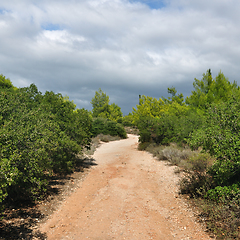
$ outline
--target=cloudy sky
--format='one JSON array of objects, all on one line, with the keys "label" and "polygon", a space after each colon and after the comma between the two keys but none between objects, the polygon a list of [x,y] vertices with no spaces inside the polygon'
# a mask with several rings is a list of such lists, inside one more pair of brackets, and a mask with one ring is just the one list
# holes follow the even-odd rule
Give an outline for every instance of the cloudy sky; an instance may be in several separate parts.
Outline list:
[{"label": "cloudy sky", "polygon": [[78,108],[85,108],[91,110],[90,102],[96,91],[100,88],[110,97],[111,103],[115,103],[121,107],[124,114],[128,114],[138,102],[138,95],[141,94],[158,98],[162,96],[167,97],[167,88],[173,86],[186,97],[191,94],[192,84],[195,78],[201,79],[203,73],[211,67],[214,78],[220,70],[232,81],[236,80],[240,86],[240,72],[240,0],[90,0],[0,0],[0,73],[9,78],[16,87],[24,87],[34,82],[41,92],[50,91],[67,95],[76,103]]}]

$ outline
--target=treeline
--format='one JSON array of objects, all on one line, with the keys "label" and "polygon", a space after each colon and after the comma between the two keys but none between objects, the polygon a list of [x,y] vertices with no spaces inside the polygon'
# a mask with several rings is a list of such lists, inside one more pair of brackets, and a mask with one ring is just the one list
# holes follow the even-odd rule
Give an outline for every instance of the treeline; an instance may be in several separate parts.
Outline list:
[{"label": "treeline", "polygon": [[232,84],[221,71],[214,80],[210,70],[208,70],[201,80],[195,79],[193,84],[194,90],[190,96],[185,99],[182,94],[178,94],[174,88],[169,88],[168,91],[172,96],[168,98],[156,99],[149,97],[142,96],[139,104],[129,117],[138,127],[140,131],[140,143],[153,142],[159,144],[169,144],[174,141],[180,145],[188,144],[193,149],[198,149],[200,146],[204,151],[209,153],[217,159],[209,172],[213,178],[216,185],[223,186],[239,183],[240,177],[240,143],[239,139],[240,121],[240,90],[235,81]]},{"label": "treeline", "polygon": [[[125,138],[126,133],[123,127],[116,122],[117,115],[114,110],[120,111],[116,104],[111,106],[113,120],[109,119],[109,115],[99,118],[95,112],[91,112],[84,109],[76,109],[76,105],[66,97],[63,96],[59,93],[55,93],[51,91],[47,91],[43,95],[33,83],[29,87],[17,88],[13,86],[10,80],[0,74],[0,202],[1,206],[10,201],[17,202],[15,201],[35,200],[41,198],[47,192],[49,181],[49,177],[55,174],[63,174],[71,172],[79,161],[78,155],[81,154],[83,149],[91,147],[91,141],[92,137],[100,133],[114,135],[118,135]],[[98,107],[102,107],[100,102]]]},{"label": "treeline", "polygon": [[[176,88],[169,88],[168,91],[172,97],[156,99],[146,96],[142,96],[139,103],[126,118],[140,129],[140,148],[145,149],[151,142],[157,146],[162,145],[169,145],[173,142],[185,148],[189,145],[193,151],[200,149],[204,154],[195,155],[187,164],[193,165],[191,171],[186,171],[185,177],[181,186],[181,191],[199,199],[204,199],[211,205],[205,215],[213,219],[212,228],[219,232],[220,228],[222,236],[234,237],[239,236],[240,216],[240,107],[240,89],[236,82],[230,82],[221,71],[214,79],[209,69],[203,76],[201,80],[195,79],[193,83],[194,90],[191,95],[185,98],[182,94],[177,94]],[[213,159],[213,164],[208,165],[210,158]]]}]

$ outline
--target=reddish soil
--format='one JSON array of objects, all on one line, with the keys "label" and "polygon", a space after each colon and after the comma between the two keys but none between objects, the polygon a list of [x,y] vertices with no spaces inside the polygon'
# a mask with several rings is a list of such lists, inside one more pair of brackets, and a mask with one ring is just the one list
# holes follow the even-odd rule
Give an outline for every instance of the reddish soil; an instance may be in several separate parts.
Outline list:
[{"label": "reddish soil", "polygon": [[167,162],[155,160],[150,154],[137,150],[138,138],[130,134],[128,139],[103,144],[93,155],[96,165],[91,168],[88,174],[83,181],[78,183],[78,188],[67,197],[53,214],[41,225],[39,230],[46,233],[47,239],[51,240],[64,239],[77,239],[108,240],[112,239],[141,240],[156,239],[154,240],[189,239],[200,240],[211,239],[206,233],[203,228],[197,221],[193,213],[187,205],[185,200],[178,195],[178,185],[179,177],[174,172],[176,167],[167,165]]}]

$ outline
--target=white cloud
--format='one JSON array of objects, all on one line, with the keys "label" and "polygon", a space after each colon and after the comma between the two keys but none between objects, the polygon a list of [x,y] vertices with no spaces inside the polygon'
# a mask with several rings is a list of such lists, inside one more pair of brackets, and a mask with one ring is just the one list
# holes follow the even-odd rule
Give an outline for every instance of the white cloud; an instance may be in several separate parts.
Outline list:
[{"label": "white cloud", "polygon": [[36,1],[24,0],[20,1],[14,0],[2,0],[0,4],[0,59],[1,73],[11,78],[12,82],[19,87],[32,82],[36,83],[41,91],[50,90],[57,92],[63,92],[75,100],[79,107],[91,107],[89,102],[95,91],[100,87],[127,112],[133,107],[138,94],[144,94],[156,97],[166,96],[168,86],[176,85],[185,94],[190,94],[194,77],[198,77],[210,67],[216,75],[220,68],[227,77],[231,80],[237,79],[239,73],[238,64],[240,60],[240,49],[239,42],[240,32],[238,24],[239,20],[240,1],[234,0],[216,0],[208,1],[172,0],[164,1],[159,9],[151,9],[156,2],[150,0],[146,1],[108,0],[86,0],[78,1],[70,0]]}]

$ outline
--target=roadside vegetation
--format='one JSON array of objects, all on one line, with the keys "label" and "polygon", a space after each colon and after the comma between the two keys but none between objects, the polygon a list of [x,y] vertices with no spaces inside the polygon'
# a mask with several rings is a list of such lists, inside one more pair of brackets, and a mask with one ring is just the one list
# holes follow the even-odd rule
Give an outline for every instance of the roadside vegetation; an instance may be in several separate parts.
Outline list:
[{"label": "roadside vegetation", "polygon": [[168,93],[172,95],[167,98],[156,99],[148,96],[142,96],[139,103],[126,118],[139,128],[140,142],[139,149],[151,152],[154,156],[160,160],[167,160],[172,164],[179,166],[182,178],[180,185],[180,190],[182,194],[187,194],[201,211],[200,218],[205,220],[208,230],[213,233],[219,239],[240,239],[240,139],[240,89],[236,82],[230,82],[221,71],[214,79],[209,69],[203,76],[201,80],[195,79],[193,84],[194,89],[189,97],[184,98],[182,94],[178,94],[175,88],[168,88]]},{"label": "roadside vegetation", "polygon": [[84,149],[90,149],[93,137],[99,136],[103,142],[114,137],[123,138],[127,137],[124,127],[116,121],[123,116],[120,109],[116,104],[109,105],[105,102],[101,102],[102,98],[109,99],[100,89],[93,99],[93,111],[91,112],[84,109],[76,109],[76,105],[66,96],[47,91],[44,95],[38,90],[36,85],[32,84],[28,87],[22,88],[17,88],[13,86],[10,80],[0,75],[0,171],[0,202],[2,211],[6,205],[18,203],[31,202],[42,199],[46,196],[50,179],[54,175],[63,175],[71,172],[82,160],[81,155]]},{"label": "roadside vegetation", "polygon": [[62,176],[72,172],[84,160],[83,153],[92,154],[101,141],[106,142],[127,137],[126,132],[139,134],[139,149],[150,151],[158,160],[168,160],[170,164],[177,165],[182,178],[180,185],[180,192],[187,195],[200,210],[200,217],[205,220],[208,230],[220,239],[240,239],[240,143],[240,89],[236,82],[230,82],[221,71],[214,79],[209,69],[203,76],[201,80],[195,79],[193,83],[194,90],[191,95],[186,98],[173,87],[167,89],[171,97],[158,99],[147,96],[141,96],[138,104],[129,115],[123,116],[120,107],[114,103],[110,104],[110,99],[101,89],[97,90],[91,102],[93,109],[89,111],[82,109],[77,109],[75,104],[66,96],[49,91],[43,95],[34,84],[24,88],[17,88],[13,86],[10,80],[0,74],[0,200],[1,212],[9,205],[18,203],[35,202],[44,198],[48,193],[50,180],[54,176]]}]

